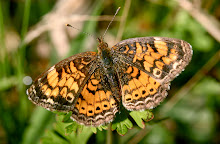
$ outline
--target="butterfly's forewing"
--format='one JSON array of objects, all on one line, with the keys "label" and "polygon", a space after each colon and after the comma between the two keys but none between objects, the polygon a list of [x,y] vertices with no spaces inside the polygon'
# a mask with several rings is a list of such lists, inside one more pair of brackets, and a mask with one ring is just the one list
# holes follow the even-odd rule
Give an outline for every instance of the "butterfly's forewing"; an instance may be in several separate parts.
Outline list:
[{"label": "butterfly's forewing", "polygon": [[52,67],[50,69],[43,73],[38,77],[27,91],[28,97],[34,104],[41,106],[49,110],[54,111],[54,110],[61,111],[69,111],[73,109],[74,105],[74,104],[78,98],[79,93],[82,89],[83,86],[87,80],[91,75],[95,69],[97,65],[96,64],[97,54],[94,52],[84,52],[86,53],[77,54],[66,59],[65,59]]},{"label": "butterfly's forewing", "polygon": [[122,102],[125,107],[130,110],[134,110],[147,109],[155,107],[166,97],[167,93],[166,91],[169,90],[170,81],[180,74],[184,69],[186,65],[190,62],[192,56],[192,52],[191,45],[186,42],[185,41],[171,38],[159,37],[145,37],[141,38],[135,38],[124,40],[113,46],[112,51],[113,54],[118,67],[119,80],[121,84],[122,94]]}]

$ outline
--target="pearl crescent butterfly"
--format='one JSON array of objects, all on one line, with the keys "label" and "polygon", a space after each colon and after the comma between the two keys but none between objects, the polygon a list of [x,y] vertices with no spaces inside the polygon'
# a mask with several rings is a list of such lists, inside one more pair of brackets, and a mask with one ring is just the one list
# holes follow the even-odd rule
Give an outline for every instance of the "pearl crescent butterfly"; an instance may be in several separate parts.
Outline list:
[{"label": "pearl crescent butterfly", "polygon": [[74,55],[56,64],[40,75],[27,91],[28,97],[34,104],[41,106],[51,111],[72,112],[71,118],[78,123],[88,126],[99,126],[113,121],[115,114],[119,111],[119,107],[121,103],[127,110],[136,111],[151,109],[159,105],[167,96],[167,92],[170,88],[170,82],[181,73],[191,60],[192,54],[192,49],[190,44],[182,40],[172,38],[160,37],[140,37],[123,40],[111,48],[109,48],[107,43],[101,38],[98,38],[98,53],[94,52],[86,52]]}]

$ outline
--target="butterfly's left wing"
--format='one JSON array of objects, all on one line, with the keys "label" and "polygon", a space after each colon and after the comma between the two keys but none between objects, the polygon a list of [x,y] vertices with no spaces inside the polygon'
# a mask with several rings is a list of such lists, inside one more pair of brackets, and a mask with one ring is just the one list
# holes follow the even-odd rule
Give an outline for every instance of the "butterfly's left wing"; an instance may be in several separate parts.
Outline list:
[{"label": "butterfly's left wing", "polygon": [[167,94],[167,90],[169,90],[170,81],[171,81],[183,71],[186,66],[190,62],[192,55],[192,49],[190,44],[182,40],[175,39],[171,38],[159,37],[143,37],[141,38],[134,38],[121,41],[112,48],[112,52],[117,69],[119,80],[121,85],[122,95],[122,102],[125,107],[130,110],[134,110],[149,109],[155,107],[160,104],[161,101],[163,101]]}]

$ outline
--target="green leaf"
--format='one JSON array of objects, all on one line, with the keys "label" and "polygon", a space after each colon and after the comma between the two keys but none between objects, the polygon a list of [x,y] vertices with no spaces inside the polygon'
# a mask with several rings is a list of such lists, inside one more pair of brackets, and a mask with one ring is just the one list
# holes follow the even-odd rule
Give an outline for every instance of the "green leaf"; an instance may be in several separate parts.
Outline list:
[{"label": "green leaf", "polygon": [[66,127],[65,126],[66,132],[66,134],[71,134],[72,132],[76,132],[78,128],[78,124],[75,122],[73,122],[73,123],[69,125]]},{"label": "green leaf", "polygon": [[118,112],[116,115],[116,117],[112,124],[112,130],[115,130],[119,133],[117,134],[123,135],[127,133],[128,129],[131,129],[133,126],[132,122],[128,119],[129,113],[128,115],[128,111],[122,108],[121,111],[120,115]]},{"label": "green leaf", "polygon": [[72,112],[68,112],[70,113],[66,113],[64,116],[63,120],[61,120],[65,123],[69,123],[73,122],[72,118],[71,120],[70,117],[72,114]]},{"label": "green leaf", "polygon": [[90,127],[92,131],[92,132],[96,134],[97,132],[97,128],[93,127]]},{"label": "green leaf", "polygon": [[70,114],[68,113],[65,115],[63,115],[57,116],[57,121],[54,125],[54,129],[50,131],[48,131],[42,140],[42,142],[43,144],[52,143],[73,143],[71,144],[79,143],[79,142],[83,144],[87,142],[89,138],[93,133],[93,132],[90,127],[83,126],[78,124],[74,121],[73,120],[71,124],[67,123],[65,123],[64,124],[63,119],[68,117],[66,116]]},{"label": "green leaf", "polygon": [[120,122],[114,123],[112,125],[112,130],[115,130],[119,133],[117,134],[124,135],[128,132],[128,129],[131,129],[133,126],[132,122],[128,119],[128,118]]},{"label": "green leaf", "polygon": [[140,128],[145,128],[145,124],[144,121],[148,121],[152,119],[153,117],[153,113],[149,110],[145,110],[147,111],[134,111],[130,112],[130,115],[134,120]]},{"label": "green leaf", "polygon": [[72,116],[72,112],[67,113],[61,112],[55,112],[57,115],[57,121],[59,121],[61,123],[68,124],[66,123],[71,123],[70,125],[66,125],[65,127],[66,131],[66,134],[71,134],[73,132],[77,132],[77,131],[81,132],[84,126],[85,127],[90,128],[93,133],[97,133],[97,129],[98,128],[101,132],[103,129],[106,130],[109,128],[105,125],[102,125],[98,127],[96,128],[96,127],[89,126],[89,127],[81,125],[71,119],[70,118],[71,114]]},{"label": "green leaf", "polygon": [[101,131],[104,129],[105,130],[109,129],[108,128],[108,126],[106,125],[102,125],[97,128]]}]

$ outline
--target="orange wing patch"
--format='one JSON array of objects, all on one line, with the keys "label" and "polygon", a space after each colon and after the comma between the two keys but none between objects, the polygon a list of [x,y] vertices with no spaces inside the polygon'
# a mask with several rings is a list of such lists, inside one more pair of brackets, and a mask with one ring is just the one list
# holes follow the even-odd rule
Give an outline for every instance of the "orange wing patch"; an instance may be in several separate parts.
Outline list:
[{"label": "orange wing patch", "polygon": [[155,39],[154,44],[157,49],[165,50],[163,51],[168,51],[167,43],[163,41],[160,41],[156,40]]},{"label": "orange wing patch", "polygon": [[[122,102],[125,108],[129,109],[130,110],[137,110],[149,108],[153,108],[151,107],[155,105],[152,102],[155,97],[154,96],[158,93],[161,86],[161,84],[153,78],[144,72],[139,70],[135,67],[129,66],[128,64],[124,64],[124,67],[128,67],[127,68],[125,76],[121,76],[120,78],[122,85]],[[125,79],[128,79],[128,82],[123,82],[127,80]]]},{"label": "orange wing patch", "polygon": [[118,110],[118,105],[115,100],[111,91],[110,87],[106,87],[101,84],[105,83],[107,86],[107,82],[100,76],[100,71],[97,70],[97,71],[92,74],[90,78],[86,83],[83,88],[81,92],[74,108],[72,118],[77,121],[86,125],[94,125],[96,126],[109,121],[109,120],[113,119],[114,115]]},{"label": "orange wing patch", "polygon": [[[146,42],[138,42],[127,44],[120,48],[125,51],[119,51],[121,52],[131,54],[129,53],[135,51],[132,56],[130,54],[130,64],[135,65],[139,68],[140,64],[142,67],[141,71],[142,70],[146,71],[149,75],[154,77],[155,78],[163,79],[164,76],[167,75],[172,67],[169,67],[173,65],[178,59],[178,49],[177,51],[178,46],[174,44],[172,48],[168,48],[168,43],[170,44],[170,43],[162,40],[154,39],[154,40],[144,43]],[[126,70],[130,72],[130,68]]]},{"label": "orange wing patch", "polygon": [[65,87],[60,91],[60,95],[61,94],[63,98],[66,98],[67,92],[67,87]]},{"label": "orange wing patch", "polygon": [[78,99],[78,97],[77,93],[82,85],[85,78],[86,77],[90,76],[91,71],[96,67],[95,63],[95,59],[97,59],[96,55],[98,55],[94,52],[87,52],[79,54],[70,57],[58,63],[40,75],[27,91],[28,97],[32,102],[49,110],[52,111],[56,110],[65,112],[69,111],[73,109],[76,102],[76,95]]},{"label": "orange wing patch", "polygon": [[49,72],[47,76],[48,84],[54,88],[57,84],[58,82],[58,71],[57,73],[56,69],[52,70],[51,72]]}]

